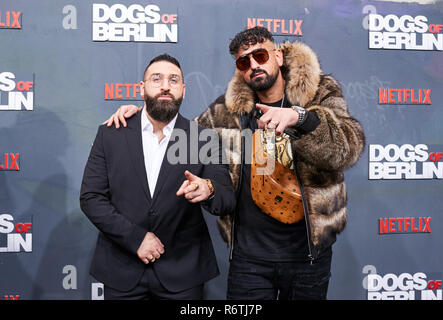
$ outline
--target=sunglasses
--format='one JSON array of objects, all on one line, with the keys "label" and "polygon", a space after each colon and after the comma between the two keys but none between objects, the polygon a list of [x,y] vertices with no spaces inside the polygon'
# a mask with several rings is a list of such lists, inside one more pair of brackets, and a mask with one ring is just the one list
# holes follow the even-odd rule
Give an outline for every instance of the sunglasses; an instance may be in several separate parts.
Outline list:
[{"label": "sunglasses", "polygon": [[[260,48],[240,57],[236,60],[236,67],[241,71],[245,71],[249,69],[251,65],[250,59],[250,55],[257,63],[262,64],[266,63],[269,59],[269,53],[266,49],[262,48]],[[271,50],[275,52],[275,49]]]}]

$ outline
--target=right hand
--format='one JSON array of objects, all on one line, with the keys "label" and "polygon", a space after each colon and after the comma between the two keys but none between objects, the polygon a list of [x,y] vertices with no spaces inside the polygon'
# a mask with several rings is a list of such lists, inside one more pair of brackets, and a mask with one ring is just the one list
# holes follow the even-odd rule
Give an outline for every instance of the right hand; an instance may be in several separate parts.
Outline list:
[{"label": "right hand", "polygon": [[138,107],[134,105],[122,105],[109,119],[102,123],[107,125],[107,127],[111,127],[114,122],[116,129],[120,128],[120,122],[125,128],[127,125],[125,118],[129,118],[131,117],[138,112],[142,110],[142,107]]},{"label": "right hand", "polygon": [[137,251],[137,255],[142,261],[142,262],[146,264],[154,262],[156,259],[160,258],[160,255],[164,253],[164,246],[160,240],[155,234],[151,232],[147,232],[140,246]]},{"label": "right hand", "polygon": [[208,184],[205,180],[197,176],[186,170],[184,174],[188,180],[185,180],[176,194],[178,196],[184,195],[187,200],[192,203],[196,203],[207,200],[211,195],[211,193],[209,189]]}]

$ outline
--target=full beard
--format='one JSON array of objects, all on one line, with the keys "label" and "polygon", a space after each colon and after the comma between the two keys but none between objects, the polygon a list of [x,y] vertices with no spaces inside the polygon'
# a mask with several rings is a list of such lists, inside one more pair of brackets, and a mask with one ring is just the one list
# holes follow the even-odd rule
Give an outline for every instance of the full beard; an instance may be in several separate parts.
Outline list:
[{"label": "full beard", "polygon": [[251,73],[250,78],[251,78],[257,73],[261,72],[265,74],[265,78],[259,78],[253,79],[250,81],[245,83],[253,90],[256,91],[265,91],[271,88],[274,84],[277,79],[278,75],[278,71],[274,74],[270,75],[264,70],[260,69],[256,69]]},{"label": "full beard", "polygon": [[[145,96],[146,108],[148,113],[154,120],[165,123],[169,123],[177,114],[183,99],[183,97],[176,99],[170,94],[165,93],[161,93],[153,97],[146,94]],[[170,101],[159,101],[158,98],[163,95],[168,95],[173,99]]]}]

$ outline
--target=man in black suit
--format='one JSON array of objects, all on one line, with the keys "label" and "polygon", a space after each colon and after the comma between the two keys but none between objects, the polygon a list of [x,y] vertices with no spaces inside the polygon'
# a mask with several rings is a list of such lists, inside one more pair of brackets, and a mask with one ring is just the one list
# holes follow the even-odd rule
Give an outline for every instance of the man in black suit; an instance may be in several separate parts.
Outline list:
[{"label": "man in black suit", "polygon": [[[222,157],[218,148],[218,134],[210,134],[211,149],[199,139],[191,136],[197,125],[181,116],[178,111],[185,92],[181,67],[175,58],[165,54],[153,59],[146,68],[141,85],[145,106],[143,111],[130,119],[126,128],[118,130],[104,126],[100,126],[85,168],[81,189],[80,201],[82,210],[100,231],[90,270],[92,276],[104,283],[104,299],[201,299],[203,295],[203,284],[219,274],[213,247],[203,215],[201,207],[216,215],[228,214],[235,208],[235,198],[227,166],[221,164]],[[179,148],[172,142],[175,137],[179,138]],[[199,134],[204,129],[199,127],[193,134]],[[193,149],[192,141],[198,144],[198,150]],[[176,165],[178,149],[180,161]],[[199,160],[195,160],[195,153],[199,153]]]}]

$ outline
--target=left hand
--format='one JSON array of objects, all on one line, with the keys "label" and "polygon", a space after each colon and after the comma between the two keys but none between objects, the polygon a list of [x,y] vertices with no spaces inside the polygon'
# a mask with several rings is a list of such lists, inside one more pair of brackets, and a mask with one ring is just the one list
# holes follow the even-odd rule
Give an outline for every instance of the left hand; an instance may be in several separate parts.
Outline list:
[{"label": "left hand", "polygon": [[119,129],[121,124],[125,127],[127,126],[126,119],[131,117],[138,112],[142,110],[142,107],[138,107],[134,105],[122,105],[109,119],[102,123],[107,125],[107,127],[111,127],[113,123],[114,124],[116,129]]},{"label": "left hand", "polygon": [[207,182],[203,179],[197,176],[186,170],[184,173],[187,179],[183,183],[175,195],[179,196],[184,195],[187,200],[192,203],[197,203],[208,199],[210,195],[210,191]]},{"label": "left hand", "polygon": [[299,113],[293,109],[289,108],[271,107],[266,105],[257,103],[256,106],[264,113],[258,121],[257,119],[258,127],[263,130],[266,127],[270,129],[275,129],[277,134],[282,134],[285,128],[294,126],[297,124],[299,117]]}]

